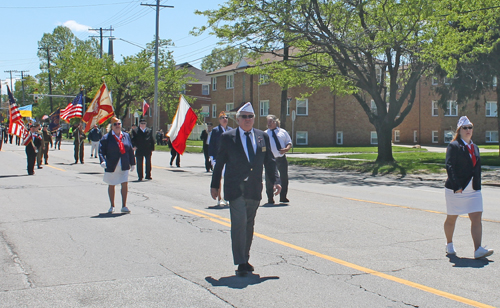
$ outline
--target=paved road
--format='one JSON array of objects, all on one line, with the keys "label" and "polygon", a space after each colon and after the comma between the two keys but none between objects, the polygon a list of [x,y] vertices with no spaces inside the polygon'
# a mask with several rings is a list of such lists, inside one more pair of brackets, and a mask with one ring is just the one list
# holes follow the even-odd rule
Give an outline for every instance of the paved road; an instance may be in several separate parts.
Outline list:
[{"label": "paved road", "polygon": [[[0,154],[0,307],[403,307],[478,307],[499,306],[497,253],[488,259],[474,260],[468,218],[459,218],[455,241],[458,257],[449,259],[444,255],[443,214],[445,206],[441,179],[380,177],[297,167],[290,167],[290,204],[262,205],[257,214],[255,239],[250,258],[257,271],[247,278],[235,277],[230,248],[228,208],[212,208],[216,204],[209,196],[210,174],[204,172],[202,154],[185,154],[181,160],[181,168],[168,167],[169,153],[155,152],[153,156],[153,181],[135,182],[136,176],[130,175],[129,215],[107,215],[107,186],[102,183],[102,170],[95,159],[86,158],[85,165],[73,164],[71,144],[64,144],[61,151],[50,151],[49,165],[32,176],[26,176],[24,148],[6,144]],[[484,187],[484,243],[500,250],[500,230],[499,187]]]}]

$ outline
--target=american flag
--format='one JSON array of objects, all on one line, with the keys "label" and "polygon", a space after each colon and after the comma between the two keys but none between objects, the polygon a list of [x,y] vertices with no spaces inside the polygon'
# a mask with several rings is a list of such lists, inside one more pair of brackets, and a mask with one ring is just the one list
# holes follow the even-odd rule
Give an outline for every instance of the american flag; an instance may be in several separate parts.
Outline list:
[{"label": "american flag", "polygon": [[68,122],[69,122],[70,119],[75,118],[82,117],[83,113],[83,91],[81,91],[74,99],[71,103],[67,105],[65,109],[61,110],[60,117]]},{"label": "american flag", "polygon": [[9,87],[7,85],[7,89],[9,101],[9,126],[8,133],[12,135],[17,135],[15,136],[23,137],[25,130],[26,132],[25,126],[22,120],[22,117],[19,111],[15,100],[11,91]]}]

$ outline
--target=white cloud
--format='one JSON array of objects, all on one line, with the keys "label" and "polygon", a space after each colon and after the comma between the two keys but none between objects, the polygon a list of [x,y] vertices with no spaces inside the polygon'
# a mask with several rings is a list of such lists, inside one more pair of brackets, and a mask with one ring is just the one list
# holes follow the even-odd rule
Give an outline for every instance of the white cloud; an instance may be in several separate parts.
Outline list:
[{"label": "white cloud", "polygon": [[69,20],[61,24],[64,26],[75,32],[91,32],[87,29],[93,28],[92,27],[80,24],[73,20]]}]

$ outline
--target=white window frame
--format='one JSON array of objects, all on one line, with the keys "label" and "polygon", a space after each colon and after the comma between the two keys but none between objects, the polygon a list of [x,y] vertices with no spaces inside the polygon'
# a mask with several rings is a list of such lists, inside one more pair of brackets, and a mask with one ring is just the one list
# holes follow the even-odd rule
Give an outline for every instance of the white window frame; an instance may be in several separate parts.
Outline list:
[{"label": "white window frame", "polygon": [[432,133],[432,143],[439,143],[438,135],[438,131],[434,131],[430,132]]},{"label": "white window frame", "polygon": [[439,78],[436,76],[432,76],[432,85],[438,85],[439,83]]},{"label": "white window frame", "polygon": [[343,145],[343,131],[337,131],[337,137],[336,141],[337,145]]},{"label": "white window frame", "polygon": [[439,109],[438,102],[436,101],[432,101],[431,108],[432,108],[431,113],[432,116],[434,117],[439,115]]},{"label": "white window frame", "polygon": [[186,94],[186,84],[184,84],[181,86],[181,90],[180,93],[185,94]]},{"label": "white window frame", "polygon": [[[485,134],[485,142],[488,143],[498,143],[498,131],[486,131]],[[496,134],[496,140],[492,140],[492,134]]]},{"label": "white window frame", "polygon": [[233,89],[234,87],[234,74],[229,74],[231,75],[226,75],[226,89]]},{"label": "white window frame", "polygon": [[493,87],[497,87],[497,76],[494,76],[492,81],[492,85]]},{"label": "white window frame", "polygon": [[210,85],[206,84],[203,84],[202,87],[202,95],[210,95]]},{"label": "white window frame", "polygon": [[[450,143],[453,138],[455,132],[452,130],[445,130],[443,134],[444,142],[445,143]],[[449,140],[447,140],[447,134],[451,136]]]},{"label": "white window frame", "polygon": [[226,103],[225,110],[227,112],[232,111],[230,110],[234,109],[234,103]]},{"label": "white window frame", "polygon": [[212,85],[212,91],[216,91],[217,89],[217,77],[212,77],[211,79],[212,83],[211,81]]},{"label": "white window frame", "polygon": [[212,104],[212,118],[217,118],[217,106],[216,104]]},{"label": "white window frame", "polygon": [[[447,103],[446,107],[445,116],[458,116],[458,105],[456,101],[448,100]],[[453,114],[452,110],[453,104],[454,106],[455,114]]]},{"label": "white window frame", "polygon": [[[486,117],[497,117],[498,111],[497,106],[497,102],[491,101],[487,101],[485,107],[485,113]],[[492,114],[492,105],[496,106],[495,107],[495,114]]]},{"label": "white window frame", "polygon": [[376,75],[377,83],[381,83],[382,69],[381,67],[377,67],[376,70]]},{"label": "white window frame", "polygon": [[269,75],[265,74],[259,74],[259,85],[264,85],[269,84]]},{"label": "white window frame", "polygon": [[400,142],[400,130],[395,130],[394,133],[394,142]]},{"label": "white window frame", "polygon": [[[299,116],[308,116],[308,99],[296,99],[296,115]],[[299,113],[299,108],[305,108],[305,113]],[[305,104],[305,106],[299,106],[299,104]]]},{"label": "white window frame", "polygon": [[371,131],[370,134],[370,144],[375,145],[379,144],[378,143],[378,135],[376,131]]},{"label": "white window frame", "polygon": [[376,115],[377,115],[377,107],[373,99],[371,101],[370,108],[371,112]]},{"label": "white window frame", "polygon": [[290,115],[290,100],[287,99],[287,108],[286,115]]},{"label": "white window frame", "polygon": [[[297,131],[296,134],[296,140],[295,144],[298,145],[308,145],[308,132],[306,131]],[[299,135],[301,135],[300,140],[305,139],[305,142],[299,142]]]},{"label": "white window frame", "polygon": [[451,84],[451,80],[453,79],[446,77],[444,77],[444,84],[446,85],[450,85]]},{"label": "white window frame", "polygon": [[418,142],[418,132],[419,131],[415,130],[413,132],[413,142],[416,143]]},{"label": "white window frame", "polygon": [[261,100],[259,103],[259,116],[262,117],[266,117],[269,113],[269,108],[270,104],[269,100]]}]

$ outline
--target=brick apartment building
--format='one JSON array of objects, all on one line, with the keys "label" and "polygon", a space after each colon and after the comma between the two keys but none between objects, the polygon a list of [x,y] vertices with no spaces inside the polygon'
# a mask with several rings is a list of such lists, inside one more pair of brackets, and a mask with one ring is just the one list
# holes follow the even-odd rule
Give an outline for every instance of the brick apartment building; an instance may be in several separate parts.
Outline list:
[{"label": "brick apartment building", "polygon": [[[351,96],[340,96],[332,94],[327,88],[321,89],[305,99],[300,97],[308,90],[302,86],[288,89],[289,102],[285,129],[292,135],[294,145],[323,146],[357,146],[377,144],[377,134],[374,126],[369,122],[365,113],[355,98]],[[449,101],[447,111],[439,108],[436,102],[439,97],[434,91],[439,81],[434,78],[423,78],[418,84],[418,93],[411,111],[400,126],[393,129],[393,142],[404,144],[427,144],[444,145],[451,140],[457,122],[460,116],[467,115],[476,126],[474,137],[475,143],[498,143],[498,134],[496,114],[496,93],[487,93],[480,101],[470,102],[465,106],[457,106],[455,102]],[[236,127],[234,110],[244,102],[251,102],[256,112],[255,128],[266,130],[266,115],[271,114],[279,116],[280,112],[281,90],[278,84],[268,82],[267,76],[250,75],[244,71],[251,66],[249,58],[243,60],[208,74],[211,78],[211,95],[210,116],[204,119],[218,125],[218,114],[223,110],[229,113],[230,119],[229,126]],[[265,55],[262,60],[280,61],[280,57]],[[296,119],[292,122],[292,111],[296,112]],[[207,103],[204,108],[209,108]]]}]

